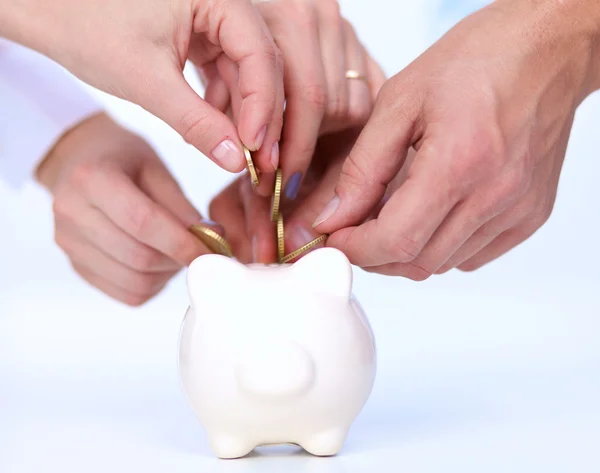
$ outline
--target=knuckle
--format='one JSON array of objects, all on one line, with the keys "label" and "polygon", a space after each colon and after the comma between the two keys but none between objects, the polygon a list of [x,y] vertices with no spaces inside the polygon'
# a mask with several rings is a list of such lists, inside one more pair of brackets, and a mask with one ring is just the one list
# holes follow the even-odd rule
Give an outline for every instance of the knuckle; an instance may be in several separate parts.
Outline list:
[{"label": "knuckle", "polygon": [[531,223],[534,228],[538,229],[545,225],[550,218],[552,214],[554,205],[551,203],[544,202],[538,206],[531,219]]},{"label": "knuckle", "polygon": [[331,24],[331,22],[338,21],[341,19],[341,8],[338,0],[321,0],[317,3],[320,9],[320,13],[328,24]]},{"label": "knuckle", "polygon": [[66,254],[70,254],[72,247],[71,240],[63,233],[65,232],[55,231],[54,238],[54,240],[57,246],[63,250]]},{"label": "knuckle", "polygon": [[308,2],[304,0],[292,0],[287,2],[289,9],[289,13],[295,20],[298,25],[302,27],[316,28],[317,18],[313,2]]},{"label": "knuckle", "polygon": [[370,186],[372,179],[368,170],[369,168],[369,164],[372,160],[369,152],[357,143],[352,151],[348,156],[343,165],[341,171],[341,176],[345,182],[351,186],[362,188],[366,184]]},{"label": "knuckle", "polygon": [[301,158],[308,161],[313,154],[315,146],[315,143],[304,137],[299,137],[294,140],[289,142],[289,149],[293,150],[293,155]]},{"label": "knuckle", "polygon": [[455,139],[449,149],[449,174],[454,181],[465,184],[469,184],[489,176],[496,175],[505,165],[507,160],[505,150],[501,140],[495,132],[482,131],[484,132],[474,132],[466,139]]},{"label": "knuckle", "polygon": [[283,75],[284,67],[284,56],[281,50],[277,44],[274,41],[271,45],[266,46],[263,52],[264,55],[267,59],[268,64],[274,69],[278,71]]},{"label": "knuckle", "polygon": [[131,307],[139,307],[145,304],[151,297],[147,296],[140,295],[138,294],[128,293],[124,295],[121,299],[123,303]]},{"label": "knuckle", "polygon": [[130,277],[129,282],[129,291],[134,294],[143,297],[148,298],[155,294],[158,287],[160,275],[151,274],[139,272],[136,272]]},{"label": "knuckle", "polygon": [[192,240],[183,237],[175,238],[170,242],[168,249],[168,253],[175,261],[180,262],[185,262],[186,265],[190,263],[197,255],[197,247],[192,244]]},{"label": "knuckle", "polygon": [[473,272],[477,270],[481,266],[480,264],[473,261],[466,261],[457,267],[460,271],[465,272]]},{"label": "knuckle", "polygon": [[155,218],[155,211],[147,205],[135,207],[127,206],[125,209],[126,216],[132,233],[135,238],[142,239],[149,231],[153,221]]},{"label": "knuckle", "polygon": [[157,252],[141,246],[137,245],[127,253],[129,258],[128,265],[136,270],[143,271],[147,271],[153,269],[157,263],[161,255]]},{"label": "knuckle", "polygon": [[367,123],[371,113],[371,108],[366,101],[361,101],[361,102],[350,106],[348,113],[348,118],[349,122],[355,125],[362,125]]},{"label": "knuckle", "polygon": [[181,131],[181,135],[187,144],[201,143],[205,143],[212,135],[214,124],[207,114],[197,110],[198,109],[193,109],[184,114],[179,121],[179,127]]},{"label": "knuckle", "polygon": [[72,220],[72,212],[71,207],[67,198],[63,198],[61,195],[57,194],[52,204],[52,210],[56,221],[63,221],[67,222]]},{"label": "knuckle", "polygon": [[348,114],[348,104],[346,99],[339,93],[338,92],[329,95],[328,98],[326,117],[328,120],[339,121],[343,121]]},{"label": "knuckle", "polygon": [[416,240],[406,236],[407,235],[396,235],[390,237],[384,243],[384,251],[392,257],[395,262],[404,263],[408,263],[416,259],[421,250],[422,245]]},{"label": "knuckle", "polygon": [[224,196],[218,196],[209,203],[208,208],[208,215],[211,220],[216,221],[220,220],[220,216],[225,210],[226,205],[226,201]]},{"label": "knuckle", "polygon": [[429,271],[421,267],[415,265],[411,265],[410,271],[408,272],[407,277],[412,280],[418,282],[422,282],[428,279],[432,276],[432,272]]},{"label": "knuckle", "polygon": [[315,109],[321,112],[324,112],[326,108],[328,100],[328,96],[326,88],[323,84],[314,83],[306,85],[302,88],[301,95],[302,99],[311,106]]},{"label": "knuckle", "polygon": [[502,203],[508,203],[513,202],[524,196],[530,187],[532,177],[525,166],[515,166],[499,181],[496,199]]},{"label": "knuckle", "polygon": [[71,172],[71,178],[70,180],[74,187],[78,189],[84,189],[88,186],[94,175],[96,171],[94,164],[82,163],[73,168]]}]

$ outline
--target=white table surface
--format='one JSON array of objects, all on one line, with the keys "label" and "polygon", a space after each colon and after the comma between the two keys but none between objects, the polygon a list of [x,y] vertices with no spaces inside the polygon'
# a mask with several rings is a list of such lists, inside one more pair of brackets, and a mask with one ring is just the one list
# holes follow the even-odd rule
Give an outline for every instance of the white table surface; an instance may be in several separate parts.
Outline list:
[{"label": "white table surface", "polygon": [[[180,390],[176,362],[179,327],[188,302],[183,273],[155,300],[140,309],[130,309],[109,300],[79,280],[52,241],[51,201],[34,185],[16,195],[0,185],[0,473],[59,472],[286,472],[344,473],[365,472],[600,472],[600,223],[600,194],[598,190],[600,98],[592,97],[579,111],[553,217],[538,234],[497,262],[471,275],[455,272],[420,283],[369,275],[357,270],[354,289],[374,328],[378,351],[378,373],[373,394],[355,422],[342,452],[335,458],[314,458],[288,447],[263,449],[243,460],[221,461],[212,457],[203,430],[188,407]],[[204,160],[159,123],[131,105],[108,101],[119,119],[145,135],[163,155],[193,202],[202,209],[228,177]],[[415,37],[427,18],[415,8],[381,0],[368,2],[369,8],[396,8],[399,14],[375,17],[364,14],[365,2],[342,2],[362,34],[389,71],[400,68],[422,49],[424,39]],[[413,40],[399,39],[408,30]]]}]

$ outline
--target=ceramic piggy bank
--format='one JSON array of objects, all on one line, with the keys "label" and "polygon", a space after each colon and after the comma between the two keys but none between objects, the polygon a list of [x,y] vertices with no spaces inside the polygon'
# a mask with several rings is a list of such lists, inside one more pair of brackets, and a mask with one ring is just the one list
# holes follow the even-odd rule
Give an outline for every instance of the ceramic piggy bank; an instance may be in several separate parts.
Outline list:
[{"label": "ceramic piggy bank", "polygon": [[375,379],[376,359],[374,339],[367,319],[352,294],[352,268],[344,254],[336,249],[322,248],[311,252],[292,265],[244,265],[228,257],[212,254],[199,257],[189,266],[187,280],[191,304],[186,314],[181,331],[179,368],[184,393],[206,431],[212,451],[220,458],[238,458],[250,453],[257,445],[296,444],[313,455],[327,456],[339,453],[351,425],[369,397]]}]

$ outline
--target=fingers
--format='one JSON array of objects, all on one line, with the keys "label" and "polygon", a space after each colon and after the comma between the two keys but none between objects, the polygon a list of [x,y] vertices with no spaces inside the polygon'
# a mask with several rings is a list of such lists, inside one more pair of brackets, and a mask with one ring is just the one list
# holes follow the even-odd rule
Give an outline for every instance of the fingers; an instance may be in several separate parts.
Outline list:
[{"label": "fingers", "polygon": [[177,271],[153,272],[145,272],[131,269],[117,261],[74,233],[65,233],[58,229],[56,236],[57,244],[68,254],[71,261],[81,267],[93,272],[129,293],[147,298],[157,293]]},{"label": "fingers", "polygon": [[253,259],[252,250],[249,237],[246,232],[244,210],[239,190],[240,185],[243,180],[247,180],[247,176],[242,176],[234,181],[212,200],[209,206],[209,217],[224,228],[224,236],[231,246],[236,259],[245,264],[251,263]]},{"label": "fingers", "polygon": [[[406,157],[409,148],[412,144],[416,121],[418,116],[418,104],[415,97],[404,98],[396,95],[392,86],[384,86],[378,97],[373,113],[345,162],[336,189],[336,196],[324,209],[315,222],[315,229],[321,233],[332,233],[339,229],[361,223],[373,210],[383,197],[387,186],[399,172]],[[424,144],[419,151],[420,156],[416,160],[429,160],[438,153]],[[425,199],[430,199],[429,195],[420,195]]]},{"label": "fingers", "polygon": [[76,234],[116,261],[132,270],[147,273],[176,271],[181,268],[179,264],[156,250],[136,240],[115,225],[101,212],[95,208],[91,208],[77,199],[70,199],[69,203],[56,207],[55,216],[55,224],[57,231],[66,234]]},{"label": "fingers", "polygon": [[536,232],[537,228],[524,225],[506,231],[497,237],[483,249],[473,256],[458,266],[459,269],[465,271],[473,271],[478,269],[503,255],[526,240]]},{"label": "fingers", "polygon": [[[436,230],[460,199],[459,195],[454,193],[444,176],[422,171],[417,171],[408,177],[404,183],[389,199],[376,218],[357,226],[345,228],[330,235],[327,245],[336,247],[345,253],[352,263],[364,267],[377,266],[390,263],[407,263],[413,261],[423,249]],[[320,231],[321,226],[317,226],[315,230]]]},{"label": "fingers", "polygon": [[372,97],[368,81],[370,81],[368,59],[365,54],[365,50],[358,38],[352,25],[348,22],[344,20],[345,53],[347,70],[358,72],[360,76],[366,79],[346,79],[348,91],[349,101],[348,112],[346,120],[351,126],[364,125],[370,116],[374,96]]},{"label": "fingers", "polygon": [[441,267],[436,270],[436,274],[442,274],[458,266],[478,253],[500,235],[509,229],[517,225],[524,218],[520,212],[511,211],[502,214],[492,219],[480,227]]},{"label": "fingers", "polygon": [[412,279],[423,280],[435,273],[465,248],[471,239],[478,240],[477,234],[484,228],[483,235],[498,228],[498,232],[503,231],[505,225],[515,225],[514,219],[519,214],[504,213],[507,209],[513,205],[519,195],[502,196],[507,193],[505,186],[488,184],[486,190],[474,193],[457,203],[444,219],[421,251],[411,261],[396,262],[393,266],[393,272],[397,275],[405,276]]},{"label": "fingers", "polygon": [[205,88],[204,99],[211,105],[221,112],[226,113],[230,105],[230,97],[228,88],[218,71],[215,63],[214,62],[202,67],[197,67],[196,69],[201,80]]},{"label": "fingers", "polygon": [[[148,111],[164,121],[182,136],[189,143],[225,170],[236,173],[244,169],[245,165],[242,146],[236,127],[226,115],[199,97],[185,79],[181,70],[176,64],[170,63],[162,66],[162,73],[153,78],[155,82],[150,89],[148,96],[142,97],[140,101]],[[160,63],[154,67],[161,67]]]},{"label": "fingers", "polygon": [[382,68],[371,56],[366,50],[363,45],[364,55],[367,59],[367,75],[369,79],[369,85],[371,92],[371,96],[374,102],[377,97],[381,89],[385,83],[387,79],[386,75]]},{"label": "fingers", "polygon": [[[289,213],[289,217],[286,222],[286,252],[288,253],[299,248],[321,235],[312,228],[312,223],[320,211],[334,195],[334,191],[345,156],[350,149],[358,134],[357,130],[348,129],[342,132],[320,138],[315,155],[309,172],[300,191],[298,199]],[[322,162],[327,166],[323,169],[319,169]]]},{"label": "fingers", "polygon": [[316,188],[305,197],[291,213],[289,219],[286,223],[286,253],[289,253],[305,245],[320,236],[312,227],[312,223],[316,217],[320,209],[328,203],[334,195],[334,189],[339,175],[339,171],[343,162],[341,159],[339,162],[330,166]]},{"label": "fingers", "polygon": [[[95,287],[105,294],[112,298],[130,306],[139,306],[143,304],[160,292],[160,288],[151,294],[139,294],[131,292],[118,286],[109,280],[97,274],[91,270],[76,263],[72,263],[74,270],[85,280],[91,285]],[[166,284],[166,280],[163,286]]]},{"label": "fingers", "polygon": [[[230,112],[233,117],[234,123],[238,124],[240,119],[241,108],[243,100],[239,87],[239,74],[237,65],[224,55],[217,60],[217,68],[219,72],[219,76],[228,90],[230,107]],[[271,148],[264,146],[257,152],[253,153],[253,161],[256,167],[266,173],[270,173],[278,167],[279,161],[279,138],[278,136]],[[255,190],[262,195],[269,195],[264,185],[265,179],[261,177],[260,182],[260,186]],[[282,89],[276,92],[283,96],[284,93]]]},{"label": "fingers", "polygon": [[147,162],[140,172],[139,183],[140,188],[149,198],[169,212],[184,226],[188,229],[191,225],[201,223],[202,219],[201,215],[189,201],[183,193],[182,189],[164,165],[161,160],[155,160]]},{"label": "fingers", "polygon": [[347,57],[345,31],[345,25],[340,13],[340,8],[337,1],[316,2],[316,7],[319,12],[319,39],[322,61],[324,68],[327,87],[327,109],[326,116],[321,129],[322,133],[339,129],[339,123],[345,121],[348,113],[349,94],[348,81],[345,77],[345,72],[348,68],[346,63]]},{"label": "fingers", "polygon": [[[226,56],[239,66],[239,89],[242,99],[240,109],[238,129],[241,139],[252,152],[263,147],[269,152],[281,135],[283,112],[283,64],[282,57],[258,11],[248,0],[229,0],[227,9],[219,9],[216,28],[210,30],[219,33],[210,38],[215,44],[220,44]],[[265,172],[276,169],[277,165],[269,168],[260,168]]]},{"label": "fingers", "polygon": [[312,2],[281,2],[265,4],[262,10],[285,59],[285,81],[286,109],[284,115],[285,124],[281,149],[284,192],[288,198],[293,199],[312,158],[327,105],[327,85],[319,41],[319,17]]},{"label": "fingers", "polygon": [[206,248],[188,230],[181,222],[168,211],[163,208],[142,192],[126,175],[119,172],[105,172],[96,174],[95,178],[89,180],[89,196],[91,203],[101,211],[116,225],[136,240],[164,254],[182,266],[186,266],[197,257],[208,252]]},{"label": "fingers", "polygon": [[244,210],[244,219],[246,226],[246,233],[250,239],[252,251],[252,261],[256,263],[273,263],[277,261],[275,224],[271,220],[271,198],[259,196],[253,193],[249,180],[245,179],[240,182],[239,192]]}]

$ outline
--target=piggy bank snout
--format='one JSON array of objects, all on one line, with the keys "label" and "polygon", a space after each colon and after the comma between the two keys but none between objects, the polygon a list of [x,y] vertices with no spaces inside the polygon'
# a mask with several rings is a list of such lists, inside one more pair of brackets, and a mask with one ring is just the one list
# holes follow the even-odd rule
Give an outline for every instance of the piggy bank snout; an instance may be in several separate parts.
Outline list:
[{"label": "piggy bank snout", "polygon": [[270,341],[253,345],[236,364],[235,371],[236,379],[240,390],[249,397],[270,402],[277,399],[283,400],[302,396],[311,389],[315,381],[315,361],[303,347],[294,342],[288,341]]}]

